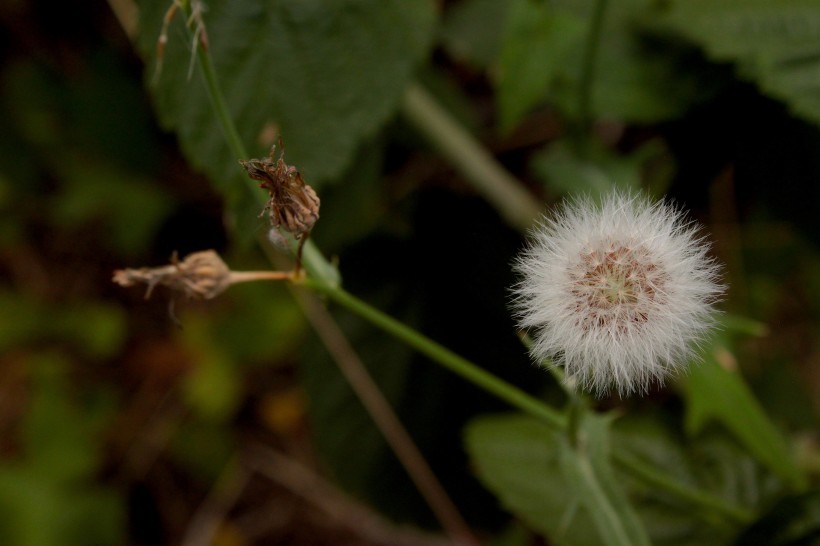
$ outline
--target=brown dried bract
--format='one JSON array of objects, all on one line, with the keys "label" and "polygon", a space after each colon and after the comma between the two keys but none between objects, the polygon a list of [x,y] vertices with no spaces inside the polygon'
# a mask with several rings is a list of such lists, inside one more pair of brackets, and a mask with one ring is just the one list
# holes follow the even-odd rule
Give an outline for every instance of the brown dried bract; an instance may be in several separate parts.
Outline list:
[{"label": "brown dried bract", "polygon": [[281,150],[278,160],[273,158],[276,150],[275,144],[271,149],[269,157],[262,159],[240,160],[240,164],[245,168],[250,178],[261,182],[260,187],[268,191],[270,198],[263,211],[269,213],[271,223],[276,229],[280,227],[291,233],[298,239],[309,233],[319,217],[320,200],[311,186],[306,183],[296,168],[284,163],[284,148],[280,139],[279,143]]}]

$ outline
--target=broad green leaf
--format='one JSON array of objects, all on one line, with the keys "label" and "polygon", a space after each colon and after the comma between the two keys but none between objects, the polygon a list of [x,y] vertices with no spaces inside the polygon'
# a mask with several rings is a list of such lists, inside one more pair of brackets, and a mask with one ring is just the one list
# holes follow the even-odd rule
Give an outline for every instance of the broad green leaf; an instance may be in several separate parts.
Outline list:
[{"label": "broad green leaf", "polygon": [[610,466],[608,433],[611,416],[588,415],[582,420],[578,433],[577,446],[573,446],[566,436],[529,417],[513,415],[478,418],[466,428],[466,445],[482,482],[497,495],[506,508],[518,516],[535,529],[546,534],[556,543],[569,545],[580,544],[635,545],[650,544],[642,524],[627,499]]},{"label": "broad green leaf", "polygon": [[[317,185],[338,175],[346,168],[362,139],[374,133],[394,111],[416,65],[426,53],[434,22],[433,2],[429,0],[287,0],[267,3],[261,0],[216,0],[208,2],[204,20],[219,82],[242,140],[253,157],[265,156],[279,131],[283,135],[289,163],[298,166],[309,183]],[[236,192],[245,192],[242,172],[227,146],[199,73],[189,78],[191,42],[182,25],[183,17],[178,16],[171,26],[162,71],[151,88],[162,124],[176,132],[190,163],[206,172],[218,187],[248,204],[248,200]],[[141,29],[138,48],[148,62],[147,77],[154,75],[156,45],[165,11],[172,4],[164,0],[140,1]]]},{"label": "broad green leaf", "polygon": [[701,364],[692,366],[684,381],[687,404],[686,412],[686,427],[688,432],[693,435],[699,432],[710,420],[716,420],[729,429],[734,436],[756,457],[782,479],[797,488],[805,487],[805,478],[797,466],[786,440],[772,422],[737,372],[728,370],[726,366],[736,366],[735,360],[726,343],[717,339],[703,351],[704,360]]},{"label": "broad green leaf", "polygon": [[[531,109],[541,103],[552,103],[566,116],[573,119],[578,117],[581,79],[589,37],[593,1],[577,1],[535,2],[528,0],[516,0],[510,11],[499,59],[497,89],[502,130],[509,130]],[[657,43],[645,44],[640,33],[641,22],[655,13],[655,5],[647,0],[627,0],[607,3],[593,68],[591,105],[592,115],[629,122],[648,123],[679,117],[693,102],[710,93],[711,85],[706,85],[688,70],[680,52],[671,46],[660,48]]]},{"label": "broad green leaf", "polygon": [[[724,434],[721,429],[713,428],[688,442],[683,431],[673,426],[667,416],[657,413],[631,414],[615,421],[612,433],[613,452],[653,469],[669,480],[688,488],[709,494],[733,506],[753,513],[769,504],[783,492],[783,484],[742,447]],[[659,487],[648,485],[617,466],[617,474],[633,501],[636,510],[644,522],[654,544],[669,546],[730,545],[739,530],[736,523],[723,517],[710,507],[698,507]]]},{"label": "broad green leaf", "polygon": [[765,0],[726,0],[719,2],[707,0],[675,0],[665,22],[673,29],[702,47],[717,61],[736,63],[740,75],[757,83],[764,93],[785,101],[796,114],[820,124],[820,3],[816,0],[783,0],[776,2]]}]

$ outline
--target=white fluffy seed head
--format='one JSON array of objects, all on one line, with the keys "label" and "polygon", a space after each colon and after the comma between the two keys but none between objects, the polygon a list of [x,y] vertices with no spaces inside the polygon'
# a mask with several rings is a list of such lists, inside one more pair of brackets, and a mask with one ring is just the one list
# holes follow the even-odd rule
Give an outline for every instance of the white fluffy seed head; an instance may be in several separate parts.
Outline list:
[{"label": "white fluffy seed head", "polygon": [[693,356],[696,345],[715,324],[715,305],[725,288],[719,281],[720,268],[708,254],[709,246],[692,223],[684,219],[682,212],[665,202],[654,202],[642,195],[612,192],[597,205],[584,197],[568,202],[534,229],[532,242],[517,260],[515,267],[522,278],[514,288],[514,306],[521,327],[529,329],[533,336],[532,356],[539,362],[550,360],[564,368],[566,379],[602,396],[614,387],[621,396],[646,392],[653,382],[661,383],[668,374],[684,366]]}]

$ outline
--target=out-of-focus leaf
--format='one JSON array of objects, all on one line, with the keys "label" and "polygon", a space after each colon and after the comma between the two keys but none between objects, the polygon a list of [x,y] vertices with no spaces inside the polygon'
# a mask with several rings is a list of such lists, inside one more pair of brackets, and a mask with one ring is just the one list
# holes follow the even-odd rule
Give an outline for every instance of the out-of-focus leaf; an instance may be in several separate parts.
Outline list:
[{"label": "out-of-focus leaf", "polygon": [[116,546],[124,543],[125,511],[122,499],[116,492],[98,487],[77,485],[70,486],[53,482],[37,470],[26,467],[0,466],[0,543],[17,546],[42,546],[56,544],[67,546]]},{"label": "out-of-focus leaf", "polygon": [[[273,3],[257,0],[210,1],[204,16],[211,54],[229,110],[244,143],[253,157],[264,157],[280,131],[287,148],[288,163],[298,166],[309,183],[317,185],[340,174],[349,163],[361,140],[372,134],[394,111],[415,66],[427,51],[434,24],[434,9],[431,0],[289,0]],[[190,39],[181,26],[185,17],[179,17],[171,26],[162,72],[156,85],[151,86],[162,124],[176,131],[190,163],[206,172],[218,187],[244,201],[244,174],[226,144],[199,74],[188,79],[191,51]],[[140,1],[141,29],[139,48],[148,63],[148,77],[154,73],[156,45],[163,17],[169,5],[165,0]]]},{"label": "out-of-focus leaf", "polygon": [[440,33],[440,38],[448,53],[458,60],[468,62],[478,68],[485,68],[497,57],[501,42],[504,25],[512,0],[468,0],[457,3],[446,12]]},{"label": "out-of-focus leaf", "polygon": [[588,415],[584,418],[579,429],[577,446],[572,446],[566,436],[529,417],[519,416],[486,417],[473,421],[466,430],[466,444],[482,482],[497,495],[505,506],[535,529],[545,533],[559,544],[650,544],[644,528],[620,487],[610,466],[609,457],[608,430],[611,422],[611,416]]},{"label": "out-of-focus leaf", "polygon": [[199,479],[204,483],[214,483],[237,450],[237,443],[231,428],[220,422],[202,419],[186,419],[184,423],[177,429],[170,446],[170,451],[176,461],[195,478]]},{"label": "out-of-focus leaf", "polygon": [[369,142],[363,146],[343,176],[344,183],[328,187],[322,195],[321,221],[317,223],[311,235],[326,252],[332,252],[364,236],[375,228],[378,222],[387,212],[385,204],[384,191],[382,183],[384,152],[381,144]]},{"label": "out-of-focus leaf", "polygon": [[[616,453],[634,460],[639,464],[648,466],[686,487],[707,492],[740,508],[745,508],[754,513],[782,492],[783,484],[744,449],[724,436],[712,433],[701,434],[694,441],[688,442],[682,432],[671,428],[660,414],[627,416],[616,421],[613,430],[613,448]],[[737,527],[709,508],[699,508],[660,488],[647,485],[626,472],[619,471],[618,475],[646,526],[653,543],[669,546],[730,545],[738,531]]]},{"label": "out-of-focus leaf", "polygon": [[510,8],[499,58],[498,81],[498,107],[502,131],[508,131],[535,105],[544,101],[549,86],[562,70],[571,48],[576,47],[582,42],[585,28],[583,20],[558,10],[550,2],[533,2],[529,0],[515,0]]},{"label": "out-of-focus leaf", "polygon": [[[525,113],[540,103],[551,103],[571,118],[578,117],[581,80],[594,3],[590,1],[564,0],[553,2],[534,2],[527,0],[517,0],[511,9],[500,54],[497,87],[502,130],[507,130],[515,125]],[[710,93],[714,84],[707,85],[688,69],[687,60],[671,45],[660,54],[658,44],[643,44],[640,33],[641,21],[653,12],[653,3],[646,0],[625,1],[607,4],[600,35],[592,83],[591,107],[592,115],[639,123],[651,123],[680,116],[689,105]]]},{"label": "out-of-focus leaf", "polygon": [[64,304],[55,307],[38,302],[24,295],[0,292],[0,306],[4,311],[0,316],[0,350],[14,346],[47,341],[53,341],[70,344],[87,355],[102,358],[109,356],[120,348],[125,338],[125,317],[121,309],[106,305],[89,303]]},{"label": "out-of-focus leaf", "polygon": [[239,372],[236,368],[235,360],[213,341],[206,322],[188,315],[184,320],[185,327],[182,332],[183,342],[197,357],[195,366],[184,379],[183,390],[187,403],[202,417],[219,421],[229,418],[236,409],[240,401],[241,391]]},{"label": "out-of-focus leaf", "polygon": [[66,378],[65,362],[56,358],[44,357],[38,362],[32,362],[34,381],[33,399],[27,413],[23,429],[23,436],[29,463],[40,471],[45,478],[56,483],[77,481],[89,475],[98,463],[97,456],[92,441],[92,431],[83,414],[69,399]]},{"label": "out-of-focus leaf", "polygon": [[101,221],[105,227],[103,231],[111,237],[110,246],[127,255],[134,255],[145,250],[160,223],[167,215],[171,206],[168,196],[148,179],[117,168],[102,161],[68,156],[58,156],[48,163],[55,176],[65,184],[62,190],[53,196],[53,209],[55,223],[59,226],[72,226],[81,222]]},{"label": "out-of-focus leaf", "polygon": [[805,487],[805,478],[797,466],[787,443],[781,433],[769,419],[763,409],[738,374],[725,368],[737,364],[725,341],[716,338],[703,352],[704,361],[699,365],[693,366],[684,381],[687,404],[686,415],[686,429],[692,436],[702,429],[709,420],[716,420],[726,427],[756,457],[785,481],[797,488]]},{"label": "out-of-focus leaf", "polygon": [[40,355],[29,363],[32,374],[32,398],[22,426],[22,440],[25,458],[16,462],[7,461],[0,465],[0,543],[21,546],[39,546],[51,544],[103,546],[121,544],[124,527],[124,509],[121,498],[114,492],[91,484],[100,461],[99,445],[96,440],[105,416],[71,396],[66,380],[66,362],[56,356]]},{"label": "out-of-focus leaf", "polygon": [[546,150],[534,156],[532,162],[533,171],[542,178],[549,189],[556,194],[567,194],[578,193],[589,196],[594,199],[609,192],[614,187],[626,190],[633,190],[641,187],[644,167],[648,161],[663,154],[664,148],[658,141],[650,141],[629,155],[619,155],[592,141],[584,158],[577,154],[568,141],[552,142]]},{"label": "out-of-focus leaf", "polygon": [[800,495],[787,497],[780,500],[769,512],[743,532],[736,542],[738,546],[806,546],[820,543],[820,490],[815,489]]},{"label": "out-of-focus leaf", "polygon": [[815,0],[783,0],[776,2],[764,0],[737,0],[714,2],[707,0],[675,0],[664,21],[672,29],[703,47],[710,56],[719,61],[736,63],[740,75],[757,83],[764,93],[785,101],[796,114],[820,124],[820,28],[820,3]]},{"label": "out-of-focus leaf", "polygon": [[[233,306],[230,312],[221,314],[216,319],[214,324],[208,326],[210,337],[218,342],[221,348],[243,365],[250,363],[264,364],[273,362],[294,351],[305,338],[307,326],[304,315],[284,285],[271,286],[265,283],[243,283],[230,288],[230,298]],[[250,266],[256,269],[270,266],[255,262]],[[237,316],[241,316],[243,320],[237,320]]]}]

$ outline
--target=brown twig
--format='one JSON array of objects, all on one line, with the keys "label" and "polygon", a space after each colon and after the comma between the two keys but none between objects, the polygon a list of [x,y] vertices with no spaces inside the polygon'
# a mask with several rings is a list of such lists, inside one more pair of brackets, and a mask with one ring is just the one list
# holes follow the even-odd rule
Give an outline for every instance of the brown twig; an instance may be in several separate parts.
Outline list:
[{"label": "brown twig", "polygon": [[310,322],[341,371],[415,485],[453,542],[462,546],[477,546],[479,542],[435,475],[404,426],[333,318],[315,296],[303,290],[295,289],[294,293]]},{"label": "brown twig", "polygon": [[299,462],[277,451],[258,444],[250,449],[246,456],[246,463],[250,469],[264,476],[290,491],[316,507],[338,523],[374,544],[386,546],[446,546],[450,544],[446,539],[423,533],[413,529],[397,527],[387,522],[375,512],[352,499],[327,482],[311,469]]}]

